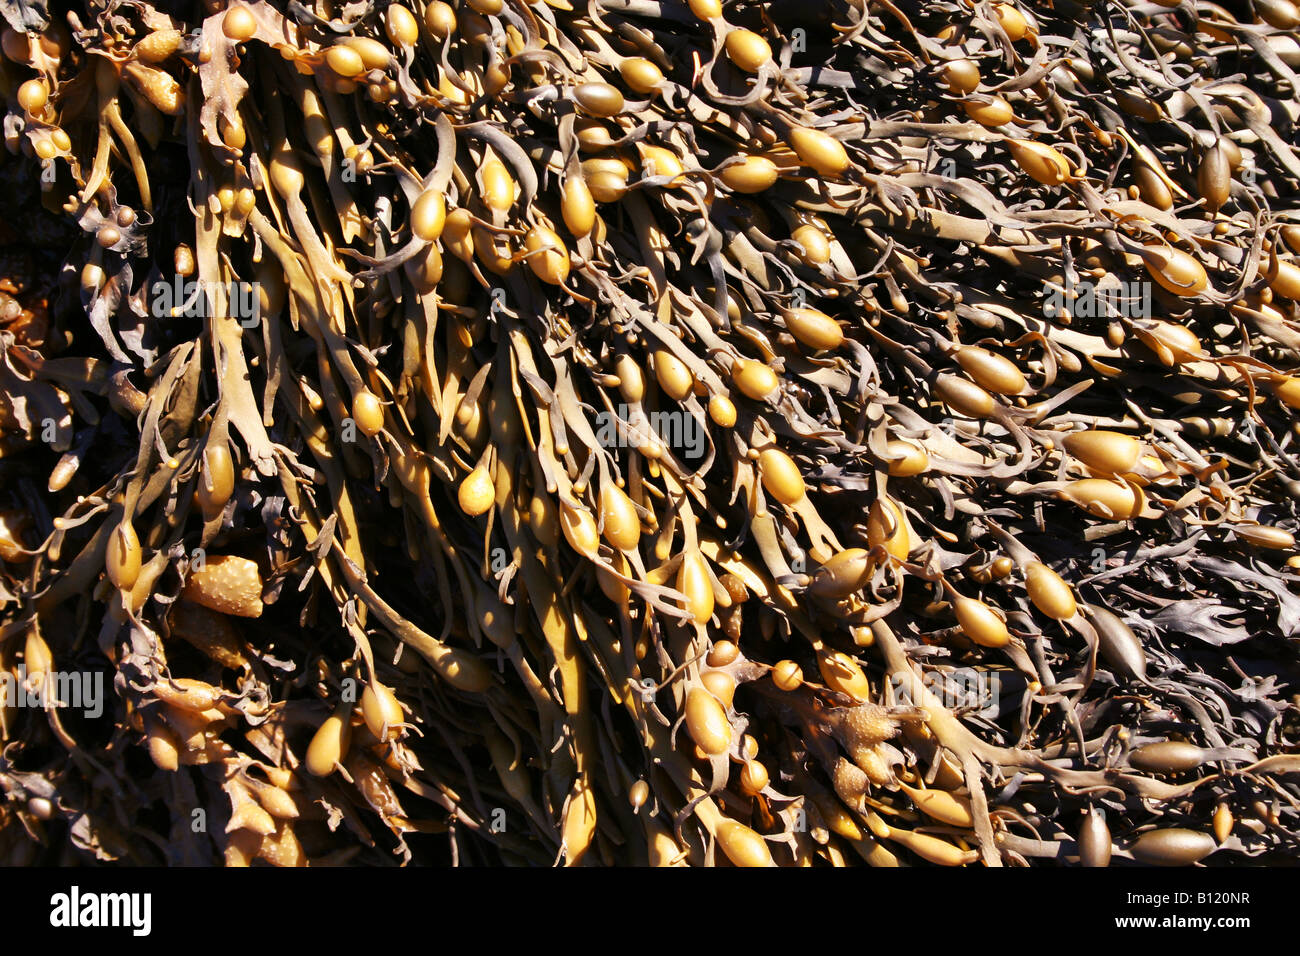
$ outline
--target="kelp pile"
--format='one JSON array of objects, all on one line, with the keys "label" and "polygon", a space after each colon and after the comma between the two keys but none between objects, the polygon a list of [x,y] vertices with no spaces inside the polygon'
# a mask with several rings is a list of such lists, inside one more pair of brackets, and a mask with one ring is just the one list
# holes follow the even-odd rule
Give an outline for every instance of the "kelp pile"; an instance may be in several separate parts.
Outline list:
[{"label": "kelp pile", "polygon": [[1300,278],[1297,6],[1290,0],[1218,3],[650,0],[155,3],[5,4],[6,142],[35,202],[80,228],[41,303],[0,295],[2,667],[18,683],[67,672],[104,680],[102,716],[56,702],[4,708],[0,854],[7,862],[844,865],[1246,864],[1294,859],[1300,847],[1297,705]]}]

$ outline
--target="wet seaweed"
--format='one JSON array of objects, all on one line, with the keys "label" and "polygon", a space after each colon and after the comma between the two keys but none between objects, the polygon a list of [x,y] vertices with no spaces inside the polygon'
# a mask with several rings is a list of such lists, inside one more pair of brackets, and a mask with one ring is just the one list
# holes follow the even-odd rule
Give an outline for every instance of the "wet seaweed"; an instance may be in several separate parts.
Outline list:
[{"label": "wet seaweed", "polygon": [[24,159],[30,194],[77,236],[56,280],[0,287],[1,667],[14,687],[58,672],[106,676],[105,713],[93,720],[52,701],[2,711],[0,859],[299,865],[408,862],[895,865],[1240,864],[1294,859],[1300,847],[1296,702],[1300,361],[1296,6],[1288,0],[1249,4],[850,2],[805,5],[631,0],[209,5],[197,20],[139,0],[110,0],[44,16],[39,5],[5,6],[6,146]]}]

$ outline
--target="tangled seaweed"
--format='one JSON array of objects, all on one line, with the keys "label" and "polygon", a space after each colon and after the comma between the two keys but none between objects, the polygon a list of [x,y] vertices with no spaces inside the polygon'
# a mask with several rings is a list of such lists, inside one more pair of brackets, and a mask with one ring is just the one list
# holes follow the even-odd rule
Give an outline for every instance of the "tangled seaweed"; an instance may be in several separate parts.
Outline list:
[{"label": "tangled seaweed", "polygon": [[79,227],[60,275],[11,277],[0,289],[0,622],[0,670],[32,688],[54,673],[98,675],[110,686],[97,720],[56,703],[2,710],[0,859],[299,865],[399,862],[964,865],[1256,863],[1300,854],[1297,668],[1300,316],[1298,11],[1292,0],[1050,3],[689,0],[466,0],[461,4],[208,2],[203,15],[144,0],[4,5],[5,142],[47,209]]}]

